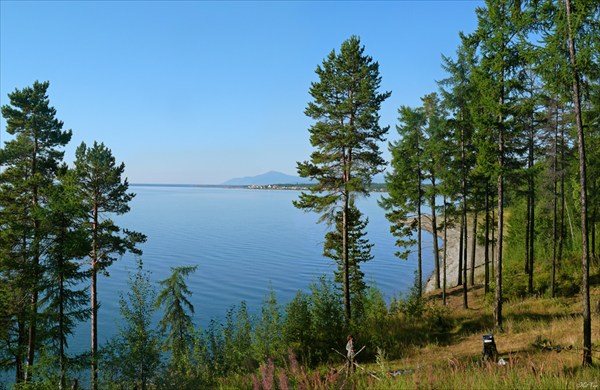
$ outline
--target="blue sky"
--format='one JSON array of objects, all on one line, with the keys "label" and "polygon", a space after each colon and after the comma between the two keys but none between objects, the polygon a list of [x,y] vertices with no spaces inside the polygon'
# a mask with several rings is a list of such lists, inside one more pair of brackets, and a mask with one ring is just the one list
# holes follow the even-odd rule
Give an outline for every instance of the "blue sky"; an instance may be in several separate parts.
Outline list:
[{"label": "blue sky", "polygon": [[[257,175],[273,169],[295,175],[297,162],[308,159],[311,152],[308,129],[311,123],[304,115],[310,83],[316,80],[315,70],[332,49],[338,50],[343,41],[353,35],[359,35],[367,53],[379,62],[383,91],[392,91],[392,96],[381,106],[381,125],[391,125],[389,140],[396,140],[397,109],[402,105],[419,105],[421,96],[437,90],[435,81],[446,77],[440,66],[442,54],[453,56],[459,43],[458,31],[471,32],[476,28],[475,8],[484,4],[480,1],[419,1],[347,2],[291,1],[287,2],[121,1],[26,1],[2,1],[0,5],[0,104],[8,104],[7,93],[30,85],[36,80],[50,80],[49,98],[65,128],[73,129],[73,138],[66,150],[65,160],[72,163],[75,148],[83,141],[90,144],[97,140],[105,143],[119,161],[125,161],[129,182],[135,183],[219,184],[233,177]],[[0,134],[2,144],[11,137],[5,131],[6,122],[2,118]]]}]

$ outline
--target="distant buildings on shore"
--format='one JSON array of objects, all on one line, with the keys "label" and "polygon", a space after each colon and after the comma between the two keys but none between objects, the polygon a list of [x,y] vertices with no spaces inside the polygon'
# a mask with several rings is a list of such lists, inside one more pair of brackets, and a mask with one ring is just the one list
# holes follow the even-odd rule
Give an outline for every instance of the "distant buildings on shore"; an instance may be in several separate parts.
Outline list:
[{"label": "distant buildings on shore", "polygon": [[[257,190],[308,190],[314,185],[292,184],[271,184],[267,185],[249,185],[244,188],[250,189]],[[373,192],[388,192],[384,184],[372,184],[370,191]]]}]

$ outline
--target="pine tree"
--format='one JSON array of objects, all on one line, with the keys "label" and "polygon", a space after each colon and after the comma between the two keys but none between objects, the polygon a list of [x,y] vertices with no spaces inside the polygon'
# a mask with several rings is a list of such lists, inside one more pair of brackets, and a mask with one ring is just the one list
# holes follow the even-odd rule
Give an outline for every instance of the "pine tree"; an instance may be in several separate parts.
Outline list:
[{"label": "pine tree", "polygon": [[135,195],[127,192],[128,188],[127,178],[123,181],[122,177],[125,167],[124,163],[117,165],[111,151],[102,144],[95,142],[92,148],[88,148],[83,142],[76,150],[75,172],[81,197],[85,208],[88,232],[88,237],[91,242],[91,250],[89,254],[91,265],[91,318],[92,386],[94,390],[98,388],[98,355],[98,332],[97,328],[98,314],[98,302],[97,275],[108,267],[120,256],[127,252],[142,254],[136,245],[144,242],[146,238],[143,234],[120,228],[110,219],[110,215],[118,215],[126,213],[130,210],[129,203]]},{"label": "pine tree", "polygon": [[[581,248],[582,266],[583,337],[583,366],[592,364],[591,319],[589,284],[588,183],[586,148],[585,140],[586,136],[583,112],[584,98],[589,95],[590,86],[598,83],[598,60],[600,27],[598,21],[600,14],[600,4],[593,0],[580,0],[575,2],[571,0],[554,1],[549,0],[542,3],[541,12],[545,21],[537,25],[546,45],[540,52],[548,65],[541,69],[548,69],[552,71],[542,71],[542,76],[549,89],[573,104],[579,162],[579,203],[582,240]],[[532,8],[538,4],[531,4]]]},{"label": "pine tree", "polygon": [[48,203],[44,219],[47,225],[48,237],[48,243],[45,248],[47,269],[44,281],[46,286],[43,301],[45,307],[44,311],[47,323],[44,327],[53,338],[52,343],[58,350],[59,372],[59,389],[66,388],[66,378],[68,366],[67,347],[67,337],[72,334],[76,324],[89,316],[89,311],[86,307],[88,293],[83,289],[77,287],[89,276],[82,269],[81,260],[86,257],[89,251],[89,240],[83,226],[85,215],[80,199],[77,195],[73,176],[70,172],[61,175],[59,181],[53,185],[48,198]]},{"label": "pine tree", "polygon": [[351,318],[350,282],[349,273],[348,216],[351,203],[356,196],[367,195],[373,176],[382,171],[384,162],[377,142],[382,142],[389,128],[379,126],[379,110],[382,102],[390,96],[390,92],[378,93],[381,82],[378,63],[365,54],[358,37],[353,36],[343,43],[338,54],[334,49],[316,70],[319,81],[311,83],[310,94],[314,100],[308,104],[305,114],[317,122],[309,128],[311,145],[317,149],[311,155],[311,160],[297,164],[299,176],[316,180],[317,184],[308,192],[301,193],[299,200],[293,202],[295,207],[321,214],[320,221],[334,222],[337,211],[342,212],[342,258],[344,266],[344,309],[347,323]]},{"label": "pine tree", "polygon": [[[585,28],[582,24],[582,19],[589,18],[587,23],[597,23],[600,5],[582,2],[585,7],[573,10],[571,0],[565,0],[565,5],[567,29],[567,39],[569,50],[570,71],[572,84],[572,94],[575,112],[579,161],[579,181],[581,220],[582,248],[582,285],[583,317],[583,366],[592,366],[591,317],[589,277],[590,262],[589,257],[588,222],[587,169],[585,138],[581,102],[581,84],[582,72],[580,62],[586,58],[577,55],[579,48],[576,47],[576,39],[578,45],[580,44],[576,36],[575,29]],[[578,20],[573,22],[573,11]]]},{"label": "pine tree", "polygon": [[467,274],[467,236],[466,221],[468,199],[470,195],[469,174],[474,165],[474,157],[472,141],[474,126],[472,116],[473,106],[476,99],[473,77],[473,69],[476,63],[472,42],[473,37],[460,34],[461,43],[456,53],[456,61],[444,55],[442,67],[448,74],[447,78],[439,82],[441,89],[444,106],[451,112],[451,117],[447,122],[448,136],[455,145],[448,148],[451,154],[447,168],[442,177],[447,194],[453,202],[461,202],[460,208],[456,210],[460,215],[459,259],[457,285],[463,285],[463,307],[468,307],[466,278]]},{"label": "pine tree", "polygon": [[[38,302],[42,287],[43,270],[42,243],[45,237],[41,211],[45,206],[46,192],[54,179],[59,165],[65,153],[59,150],[71,140],[71,130],[63,131],[63,122],[56,118],[56,110],[50,104],[47,92],[50,83],[35,81],[33,85],[9,94],[10,104],[2,106],[1,110],[7,124],[6,132],[16,137],[5,143],[4,148],[0,150],[0,165],[4,168],[0,176],[0,223],[3,227],[2,231],[2,247],[5,252],[0,265],[1,271],[9,273],[14,281],[16,304],[22,306],[15,309],[14,317],[17,322],[17,346],[14,350],[17,382],[30,381],[29,371],[33,368],[37,347]],[[27,369],[23,370],[24,342],[27,338],[26,357]],[[29,306],[25,309],[24,300],[29,300]],[[22,333],[27,329],[27,337]]]},{"label": "pine tree", "polygon": [[[368,223],[368,218],[363,218],[362,214],[358,208],[353,204],[351,204],[348,216],[348,273],[351,295],[351,304],[354,312],[353,319],[360,319],[364,313],[363,300],[367,285],[364,280],[364,274],[360,268],[360,263],[366,262],[372,260],[371,249],[374,246],[367,240],[365,230]],[[338,212],[335,223],[335,230],[327,233],[325,237],[324,250],[324,256],[331,258],[337,263],[338,269],[335,273],[335,281],[343,292],[344,268],[343,266],[341,242],[342,228],[342,217],[341,212]]]},{"label": "pine tree", "polygon": [[183,266],[179,267],[171,267],[171,276],[159,282],[163,288],[160,292],[156,300],[155,307],[163,309],[164,313],[159,323],[161,333],[167,332],[167,336],[164,343],[163,348],[171,353],[171,365],[172,369],[182,373],[189,369],[189,363],[188,359],[193,338],[193,325],[192,316],[194,313],[194,307],[187,297],[192,296],[185,281],[185,277],[196,271],[197,266]]},{"label": "pine tree", "polygon": [[597,247],[600,241],[597,237],[600,230],[597,225],[600,223],[600,153],[593,152],[600,150],[600,81],[592,89],[590,95],[589,109],[584,114],[584,123],[589,123],[586,144],[589,152],[586,155],[588,159],[588,174],[589,182],[588,186],[589,206],[590,236],[590,248],[592,261],[596,261],[600,260],[599,252]]},{"label": "pine tree", "polygon": [[514,101],[521,84],[518,75],[524,63],[516,46],[522,30],[521,19],[521,1],[487,0],[485,8],[477,8],[478,27],[473,37],[481,60],[477,70],[479,95],[481,99],[484,122],[496,139],[495,165],[498,215],[496,265],[496,278],[494,312],[495,327],[502,329],[502,307],[503,295],[502,288],[503,242],[505,231],[504,225],[505,193],[505,181],[514,167],[511,158],[514,148]]},{"label": "pine tree", "polygon": [[426,124],[424,129],[426,140],[424,151],[425,157],[425,162],[424,167],[426,180],[429,180],[431,184],[427,186],[425,191],[431,210],[431,221],[433,241],[435,287],[439,289],[441,287],[440,280],[440,251],[438,247],[438,230],[436,197],[440,194],[438,183],[442,175],[442,172],[448,162],[446,150],[447,143],[445,138],[449,135],[446,131],[447,117],[447,113],[445,109],[442,105],[437,93],[431,93],[422,98]]},{"label": "pine tree", "polygon": [[[396,238],[396,246],[404,249],[395,253],[399,258],[406,259],[410,251],[409,247],[415,244],[417,245],[417,264],[416,289],[419,295],[422,293],[422,244],[421,240],[422,216],[422,209],[424,194],[424,151],[424,127],[426,123],[422,108],[415,109],[403,105],[398,111],[400,124],[396,126],[400,139],[390,144],[389,148],[392,155],[391,167],[392,172],[386,174],[385,178],[388,191],[388,197],[382,197],[380,204],[387,212],[386,217],[392,223],[391,232]],[[416,240],[412,238],[414,234],[418,235]]]}]

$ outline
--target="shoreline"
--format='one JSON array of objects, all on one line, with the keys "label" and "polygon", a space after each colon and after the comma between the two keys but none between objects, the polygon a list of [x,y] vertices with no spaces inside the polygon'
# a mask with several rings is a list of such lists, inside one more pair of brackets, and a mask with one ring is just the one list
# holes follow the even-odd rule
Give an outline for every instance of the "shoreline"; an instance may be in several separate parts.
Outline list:
[{"label": "shoreline", "polygon": [[[235,189],[266,190],[280,190],[303,191],[310,190],[315,184],[267,184],[261,185],[257,184],[243,185],[213,184],[163,184],[141,183],[129,183],[129,186],[134,187],[165,187],[198,188],[212,188]],[[372,183],[372,185],[367,192],[388,192],[383,183]]]},{"label": "shoreline", "polygon": [[[443,229],[438,228],[438,236],[441,240],[441,244],[439,248],[440,256],[440,285],[443,285],[443,257],[444,245],[447,249],[446,262],[446,288],[449,289],[458,286],[458,269],[460,242],[460,229],[456,227],[447,228],[447,239],[445,243],[443,240]],[[475,257],[475,278],[485,274],[484,262],[485,260],[485,247],[477,243]],[[472,222],[467,221],[467,237],[468,241],[467,260],[467,277],[469,277],[472,254],[473,237],[472,236]],[[435,285],[435,264],[434,270],[425,282],[424,288],[424,292],[431,292],[436,290]],[[425,214],[422,219],[422,230],[432,233],[431,216]]]}]

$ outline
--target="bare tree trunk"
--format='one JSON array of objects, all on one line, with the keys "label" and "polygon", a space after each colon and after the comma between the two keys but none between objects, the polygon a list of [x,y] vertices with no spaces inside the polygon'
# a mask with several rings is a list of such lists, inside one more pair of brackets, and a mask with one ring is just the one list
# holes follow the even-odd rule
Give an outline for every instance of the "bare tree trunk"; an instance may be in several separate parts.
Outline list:
[{"label": "bare tree trunk", "polygon": [[[591,240],[592,256],[592,260],[597,260],[596,245],[596,222],[597,216],[596,211],[594,211],[592,217],[592,221],[594,221],[591,225]],[[596,191],[596,188],[593,188],[593,191]]]},{"label": "bare tree trunk", "polygon": [[[527,276],[530,272],[529,265],[530,261],[529,257],[530,253],[529,246],[530,248],[530,226],[531,222],[530,218],[531,212],[531,201],[529,192],[527,192],[527,201],[526,218],[525,241],[525,256],[524,271]],[[528,179],[528,185],[529,183],[529,177]]]},{"label": "bare tree trunk", "polygon": [[588,232],[587,199],[586,164],[584,135],[581,111],[579,72],[576,61],[576,52],[571,24],[571,4],[570,0],[565,0],[568,31],[568,38],[570,61],[573,73],[573,93],[578,142],[579,162],[580,190],[581,216],[582,242],[582,290],[583,312],[583,358],[582,362],[583,366],[590,366],[592,362],[591,319],[589,282],[589,255]]},{"label": "bare tree trunk", "polygon": [[418,227],[417,225],[418,264],[417,279],[418,277],[417,286],[419,297],[419,299],[422,295],[422,282],[423,278],[422,271],[422,209],[421,211],[423,194],[422,185],[422,177],[421,156],[420,147],[421,149],[420,130],[417,136],[417,149],[419,156],[417,157],[418,161],[417,166],[417,183],[418,188],[417,199],[417,217]]},{"label": "bare tree trunk", "polygon": [[[498,123],[498,160],[500,172],[497,179],[498,203],[498,221],[497,242],[496,267],[496,276],[495,299],[494,315],[495,325],[496,329],[502,329],[502,303],[503,298],[502,293],[502,268],[503,242],[504,198],[504,173],[502,172],[504,168],[504,123],[502,114],[500,113]],[[504,104],[504,88],[502,85],[501,89],[499,105],[501,108]]]},{"label": "bare tree trunk", "polygon": [[438,241],[438,232],[436,210],[436,201],[435,178],[432,178],[432,189],[433,189],[431,198],[432,222],[433,248],[434,257],[435,277],[435,288],[438,289],[440,288],[440,259]]},{"label": "bare tree trunk", "polygon": [[[529,267],[528,282],[528,293],[533,295],[533,285],[534,263],[534,256],[535,250],[534,245],[535,235],[534,231],[535,221],[535,202],[532,192],[531,197],[530,221],[529,226],[530,231],[529,236],[529,253],[528,257],[529,261],[528,269]],[[532,185],[533,188],[533,182]]]},{"label": "bare tree trunk", "polygon": [[421,200],[421,180],[420,169],[419,167],[418,178],[419,182],[418,187],[417,213],[418,226],[417,227],[418,256],[418,276],[417,287],[419,294],[420,298],[422,294],[422,229],[422,223]]},{"label": "bare tree trunk", "polygon": [[496,328],[502,329],[502,259],[503,237],[503,216],[504,212],[502,203],[504,191],[503,186],[503,176],[499,174],[498,181],[498,227],[497,240],[498,244],[496,256],[496,264],[495,268],[496,276],[495,299],[494,319]]},{"label": "bare tree trunk", "polygon": [[[591,233],[590,231],[591,239],[591,244],[590,242],[591,250],[591,257],[592,261],[597,261],[596,244],[596,222],[598,217],[597,213],[598,207],[597,203],[596,206],[592,204],[591,217]],[[592,180],[592,184],[591,193],[596,193],[598,189],[597,188],[597,178],[594,180]]]},{"label": "bare tree trunk", "polygon": [[24,382],[25,376],[23,365],[23,352],[22,348],[24,348],[26,341],[26,334],[25,325],[23,321],[19,318],[17,326],[17,339],[17,350],[15,356],[15,370],[16,378],[15,382],[18,384]]},{"label": "bare tree trunk", "polygon": [[466,309],[468,308],[467,279],[467,268],[468,238],[468,233],[467,235],[468,228],[466,211],[463,211],[463,219],[464,239],[464,243],[462,247],[463,251],[463,259],[464,264],[463,271],[463,286],[462,290],[463,294],[463,308]]},{"label": "bare tree trunk", "polygon": [[344,270],[343,274],[344,292],[344,305],[346,322],[350,324],[351,316],[350,289],[349,284],[349,261],[348,230],[349,197],[348,192],[344,196],[344,202],[342,216],[342,246],[343,264]]},{"label": "bare tree trunk", "polygon": [[59,339],[59,371],[60,369],[59,378],[59,390],[66,388],[66,361],[64,343],[63,336],[65,332],[64,327],[64,281],[61,273],[59,284],[60,282],[59,293],[60,298],[59,301],[59,323],[58,325],[59,329],[58,333]]},{"label": "bare tree trunk", "polygon": [[[37,281],[31,296],[30,310],[31,308],[28,336],[27,363],[24,380],[26,383],[32,381],[33,373],[33,368],[35,356],[36,342],[37,317],[38,297],[38,290]],[[34,265],[36,269],[34,278],[35,277],[37,280],[38,274],[37,270],[39,263]]]},{"label": "bare tree trunk", "polygon": [[[349,264],[349,243],[348,220],[350,201],[350,192],[347,186],[351,179],[351,167],[353,156],[351,147],[349,147],[347,153],[347,159],[344,165],[345,172],[344,173],[344,201],[342,213],[342,256],[344,271],[343,284],[344,282],[344,306],[346,323],[350,325],[351,317],[351,306]],[[351,114],[350,121],[350,129],[354,124],[354,116]]]},{"label": "bare tree trunk", "polygon": [[[496,275],[495,270],[496,248],[496,239],[495,241],[496,233],[496,225],[494,222],[495,218],[496,220],[496,215],[495,208],[491,208],[492,213],[491,234],[492,239],[491,240],[491,276],[494,280]],[[494,199],[492,197],[492,203]]]},{"label": "bare tree trunk", "polygon": [[462,227],[464,230],[464,245],[461,249],[464,251],[463,256],[463,308],[468,309],[467,284],[467,261],[468,245],[467,222],[467,212],[468,208],[467,201],[467,175],[468,175],[466,163],[466,138],[465,129],[461,128],[461,153],[462,175],[462,196],[463,200],[462,213]]},{"label": "bare tree trunk", "polygon": [[463,271],[463,266],[462,268],[463,260],[463,255],[464,233],[464,226],[463,217],[461,213],[460,220],[460,227],[459,248],[459,259],[458,278],[458,282],[457,286],[462,286],[463,284],[463,277],[462,279]]},{"label": "bare tree trunk", "polygon": [[98,240],[97,235],[99,218],[98,215],[98,205],[94,203],[93,210],[93,232],[91,260],[91,378],[91,384],[92,390],[98,390],[98,345],[97,322],[98,309],[97,296],[97,276],[99,256],[98,249]]},{"label": "bare tree trunk", "polygon": [[531,118],[529,137],[529,152],[528,165],[529,169],[528,176],[528,193],[529,213],[528,217],[529,241],[528,268],[529,272],[528,277],[528,293],[533,295],[533,285],[535,237],[535,175],[533,171],[534,163],[534,139],[535,135],[534,122],[534,118]]},{"label": "bare tree trunk", "polygon": [[473,224],[472,229],[472,241],[471,258],[470,281],[470,285],[472,286],[474,285],[475,271],[475,260],[476,256],[477,238],[477,221],[478,215],[477,208],[474,208]]},{"label": "bare tree trunk", "polygon": [[564,240],[566,227],[565,224],[565,212],[566,208],[565,199],[565,169],[566,171],[565,162],[565,136],[564,131],[565,127],[563,123],[561,126],[561,139],[560,162],[561,166],[560,179],[560,195],[561,207],[560,214],[559,233],[558,250],[557,265],[557,269],[560,270],[563,254]]},{"label": "bare tree trunk", "polygon": [[[40,229],[40,221],[35,214],[32,216],[33,224],[33,237],[32,250],[33,262],[31,266],[32,274],[32,289],[29,324],[28,338],[27,365],[24,380],[25,383],[32,380],[36,348],[36,340],[38,301],[38,296],[40,285],[41,274],[40,267],[40,258],[41,254],[40,247],[41,234]],[[33,176],[39,173],[37,168],[38,164],[37,157],[39,146],[37,135],[34,135],[32,156],[31,175]],[[32,186],[32,194],[31,203],[32,211],[35,213],[39,203],[39,189],[37,183]]]},{"label": "bare tree trunk", "polygon": [[485,242],[484,265],[485,278],[484,283],[484,292],[487,294],[489,291],[490,272],[489,265],[490,261],[489,252],[490,247],[489,242],[489,229],[490,225],[489,204],[489,182],[486,177],[485,196]]},{"label": "bare tree trunk", "polygon": [[556,286],[555,288],[556,280],[557,254],[557,232],[558,228],[557,217],[558,219],[557,210],[558,196],[557,192],[558,188],[558,176],[557,178],[558,171],[557,167],[558,161],[558,111],[558,103],[556,106],[556,117],[554,137],[554,145],[553,168],[553,252],[551,280],[551,297],[554,298],[556,293]]},{"label": "bare tree trunk", "polygon": [[444,195],[444,234],[443,232],[444,237],[443,270],[443,285],[442,290],[443,304],[445,305],[447,304],[446,299],[447,273],[447,263],[446,265],[447,259],[447,224],[448,222],[447,219],[446,198]]}]

